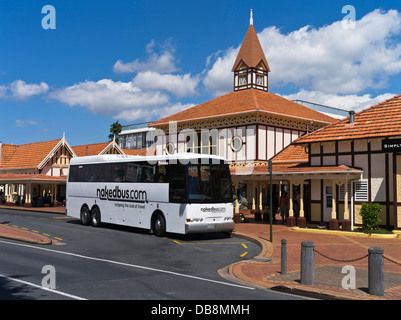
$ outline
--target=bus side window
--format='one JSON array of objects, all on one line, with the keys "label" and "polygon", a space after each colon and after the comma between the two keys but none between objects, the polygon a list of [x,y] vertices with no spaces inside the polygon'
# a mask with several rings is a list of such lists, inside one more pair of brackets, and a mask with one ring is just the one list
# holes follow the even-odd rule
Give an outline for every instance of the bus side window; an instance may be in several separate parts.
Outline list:
[{"label": "bus side window", "polygon": [[169,165],[169,193],[170,201],[175,202],[184,202],[186,197],[185,192],[185,166],[183,165],[178,164],[176,165]]},{"label": "bus side window", "polygon": [[78,170],[77,166],[70,166],[69,169],[69,182],[76,182],[77,180],[77,168]]},{"label": "bus side window", "polygon": [[141,175],[140,182],[145,182],[149,183],[150,182],[154,182],[155,174],[155,167],[150,165],[141,164]]},{"label": "bus side window", "polygon": [[112,168],[111,181],[114,182],[125,182],[126,168],[126,163],[115,163]]}]

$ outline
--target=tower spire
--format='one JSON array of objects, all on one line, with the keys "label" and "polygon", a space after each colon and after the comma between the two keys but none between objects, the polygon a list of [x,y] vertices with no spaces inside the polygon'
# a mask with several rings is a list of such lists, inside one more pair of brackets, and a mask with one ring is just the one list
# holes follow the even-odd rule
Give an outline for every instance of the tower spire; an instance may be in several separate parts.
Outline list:
[{"label": "tower spire", "polygon": [[268,73],[270,69],[257,35],[257,34],[253,25],[253,11],[251,8],[250,17],[250,24],[237,56],[237,57],[232,69],[234,73],[234,91],[253,88],[268,91]]}]

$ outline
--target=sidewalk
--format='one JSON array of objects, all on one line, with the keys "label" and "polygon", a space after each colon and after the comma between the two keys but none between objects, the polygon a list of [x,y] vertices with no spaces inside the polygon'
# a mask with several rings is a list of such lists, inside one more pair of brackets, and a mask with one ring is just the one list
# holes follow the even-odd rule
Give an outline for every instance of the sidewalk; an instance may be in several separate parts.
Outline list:
[{"label": "sidewalk", "polygon": [[[242,283],[252,284],[256,286],[297,294],[303,294],[320,298],[327,298],[369,300],[396,300],[401,299],[401,238],[372,237],[353,235],[348,235],[340,231],[336,232],[325,230],[290,228],[279,224],[273,225],[273,243],[270,242],[270,225],[265,222],[254,222],[236,224],[233,236],[241,237],[258,243],[262,250],[259,256],[235,263],[228,267],[228,277]],[[369,247],[380,247],[384,249],[384,278],[385,296],[373,296],[368,293],[368,260],[367,256]],[[304,241],[311,241],[315,243],[315,269],[313,285],[301,285],[300,277],[301,243]],[[356,268],[356,289],[342,289],[342,281],[350,272],[342,273],[342,268],[347,265]],[[287,239],[287,274],[281,274],[281,239]]]},{"label": "sidewalk", "polygon": [[[3,224],[0,224],[0,238],[4,238],[8,239],[21,241],[34,244],[38,244],[45,245],[57,243],[58,241],[43,235],[29,231],[24,230],[7,225]],[[0,205],[0,209],[20,210],[41,212],[59,214],[66,214],[65,207],[42,207],[38,208],[36,207],[28,208],[16,206],[10,206]]]}]

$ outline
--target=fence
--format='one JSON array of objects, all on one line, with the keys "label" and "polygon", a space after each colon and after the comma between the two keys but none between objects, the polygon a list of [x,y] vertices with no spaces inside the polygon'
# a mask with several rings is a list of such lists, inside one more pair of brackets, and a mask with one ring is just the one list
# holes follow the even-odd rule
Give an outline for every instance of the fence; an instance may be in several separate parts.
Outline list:
[{"label": "fence", "polygon": [[[301,243],[301,264],[300,271],[301,276],[300,283],[306,285],[312,285],[314,282],[314,275],[315,253],[327,259],[337,262],[349,263],[358,261],[368,258],[368,292],[373,295],[384,296],[384,259],[401,267],[401,263],[385,256],[383,248],[377,247],[370,247],[367,254],[353,259],[341,259],[333,258],[316,250],[314,242],[309,241],[305,241]],[[281,273],[286,275],[287,269],[287,239],[281,239]]]}]

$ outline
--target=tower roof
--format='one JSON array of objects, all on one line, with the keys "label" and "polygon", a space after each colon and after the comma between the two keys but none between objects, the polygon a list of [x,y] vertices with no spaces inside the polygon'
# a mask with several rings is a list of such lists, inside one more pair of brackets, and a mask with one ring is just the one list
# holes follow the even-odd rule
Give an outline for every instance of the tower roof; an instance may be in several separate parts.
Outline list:
[{"label": "tower roof", "polygon": [[259,64],[262,61],[268,71],[270,72],[270,69],[268,63],[261,46],[252,22],[253,22],[251,17],[251,23],[249,26],[234,64],[232,69],[233,73],[237,68],[241,61],[242,61],[246,64],[248,68],[256,68]]}]

